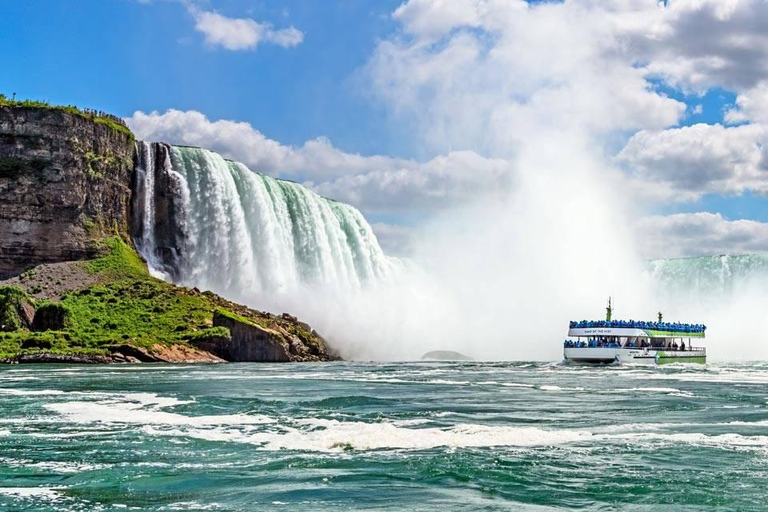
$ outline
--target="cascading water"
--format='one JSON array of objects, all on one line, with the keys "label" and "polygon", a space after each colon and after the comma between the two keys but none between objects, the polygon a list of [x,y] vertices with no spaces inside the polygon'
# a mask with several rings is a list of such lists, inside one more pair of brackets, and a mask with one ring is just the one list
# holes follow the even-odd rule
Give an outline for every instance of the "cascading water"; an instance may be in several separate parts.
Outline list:
[{"label": "cascading water", "polygon": [[[538,323],[529,316],[535,311],[519,300],[540,278],[533,267],[531,283],[524,280],[531,272],[511,274],[524,281],[498,291],[499,275],[486,276],[482,267],[461,268],[457,273],[429,267],[427,272],[412,264],[404,269],[398,261],[385,257],[368,223],[355,208],[321,197],[296,183],[269,178],[207,150],[143,142],[137,143],[132,226],[135,243],[157,276],[187,286],[210,290],[253,307],[296,313],[330,338],[345,358],[417,358],[427,350],[450,348],[482,358],[557,357],[560,328],[554,321],[565,323],[577,307],[567,283],[553,293]],[[632,284],[619,300],[635,303],[625,312],[630,317],[653,316],[660,308],[668,319],[708,323],[708,336],[716,357],[753,357],[755,333],[768,332],[761,310],[768,284],[768,255],[747,255],[652,261],[647,264],[644,279],[622,278]],[[535,345],[517,343],[508,330],[510,320],[519,332],[521,327],[532,326],[527,335],[516,338],[538,341]],[[520,264],[514,258],[491,247],[482,249],[503,255],[505,264],[492,266],[497,272]],[[594,297],[612,292],[589,280],[580,283]]]},{"label": "cascading water", "polygon": [[214,291],[233,299],[247,301],[257,296],[289,294],[312,287],[350,291],[387,278],[393,269],[393,261],[384,255],[369,225],[360,213],[353,207],[324,198],[296,183],[275,179],[252,171],[242,164],[224,159],[216,153],[198,148],[169,146],[164,144],[139,142],[137,146],[137,169],[134,187],[134,237],[138,248],[155,272],[177,283]]},{"label": "cascading water", "polygon": [[746,254],[744,255],[728,255],[662,260],[654,260],[649,263],[649,275],[658,291],[699,296],[713,295],[722,297],[747,286],[759,285],[764,289],[768,289],[768,254]]}]

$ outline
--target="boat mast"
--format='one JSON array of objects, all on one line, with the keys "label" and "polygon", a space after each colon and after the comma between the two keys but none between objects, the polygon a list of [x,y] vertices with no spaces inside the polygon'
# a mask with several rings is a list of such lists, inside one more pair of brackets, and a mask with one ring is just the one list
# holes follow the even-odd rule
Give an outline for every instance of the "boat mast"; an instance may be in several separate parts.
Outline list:
[{"label": "boat mast", "polygon": [[606,321],[610,322],[612,318],[612,313],[613,311],[611,303],[611,298],[610,296],[608,302],[608,306],[606,309]]}]

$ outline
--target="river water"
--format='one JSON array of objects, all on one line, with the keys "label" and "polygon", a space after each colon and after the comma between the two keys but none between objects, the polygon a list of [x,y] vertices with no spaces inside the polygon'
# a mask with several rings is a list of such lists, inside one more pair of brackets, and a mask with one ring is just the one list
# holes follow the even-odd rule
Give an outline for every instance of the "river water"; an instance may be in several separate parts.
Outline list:
[{"label": "river water", "polygon": [[713,364],[697,366],[591,368],[550,363],[413,363],[383,364],[333,363],[326,364],[57,366],[0,366],[0,510],[215,510],[527,510],[765,510],[768,505],[768,363]]}]

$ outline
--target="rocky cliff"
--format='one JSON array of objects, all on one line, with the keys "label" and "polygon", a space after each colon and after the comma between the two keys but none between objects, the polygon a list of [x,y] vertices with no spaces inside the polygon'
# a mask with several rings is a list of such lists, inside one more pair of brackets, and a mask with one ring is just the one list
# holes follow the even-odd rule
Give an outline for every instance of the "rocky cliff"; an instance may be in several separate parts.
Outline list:
[{"label": "rocky cliff", "polygon": [[128,232],[131,173],[133,169],[134,141],[128,130],[115,129],[114,123],[95,121],[93,116],[57,108],[37,108],[15,105],[0,105],[0,278],[17,274],[39,263],[86,259],[98,253],[98,241],[108,232],[127,236]]},{"label": "rocky cliff", "polygon": [[[176,248],[183,242],[175,226],[174,184],[167,164],[155,170],[153,162],[169,162],[168,145],[138,143],[120,120],[110,115],[34,102],[11,102],[0,95],[0,362],[199,362],[240,361],[263,362],[319,361],[336,359],[320,335],[291,315],[278,316],[234,304],[212,293],[180,287],[154,278],[132,244],[143,240],[145,228],[154,233],[152,255],[173,275]],[[150,218],[137,214],[144,210],[153,212]],[[142,188],[148,184],[153,188],[148,195]],[[152,205],[143,202],[151,196]]]}]

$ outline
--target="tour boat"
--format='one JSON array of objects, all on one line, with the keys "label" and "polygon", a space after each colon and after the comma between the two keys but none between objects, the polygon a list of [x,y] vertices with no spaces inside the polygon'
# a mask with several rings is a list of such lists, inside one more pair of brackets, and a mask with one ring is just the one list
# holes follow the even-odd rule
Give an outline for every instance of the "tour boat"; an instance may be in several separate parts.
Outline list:
[{"label": "tour boat", "polygon": [[706,348],[693,346],[693,341],[705,338],[706,326],[702,324],[672,323],[663,321],[662,313],[658,313],[658,321],[612,320],[611,300],[609,299],[605,320],[593,321],[571,321],[568,334],[569,338],[564,341],[564,359],[571,362],[604,364],[619,363],[654,364],[677,363],[706,363]]}]

